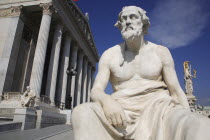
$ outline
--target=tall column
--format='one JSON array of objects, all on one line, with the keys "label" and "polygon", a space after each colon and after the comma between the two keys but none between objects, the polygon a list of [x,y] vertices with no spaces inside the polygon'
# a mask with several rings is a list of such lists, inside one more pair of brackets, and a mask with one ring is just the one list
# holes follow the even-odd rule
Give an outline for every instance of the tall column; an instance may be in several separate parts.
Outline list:
[{"label": "tall column", "polygon": [[95,68],[93,66],[91,69],[91,89],[92,89],[95,79],[94,78]]},{"label": "tall column", "polygon": [[[71,58],[70,62],[71,60],[70,65],[70,69],[72,69],[76,70],[77,66],[77,59],[78,51],[78,47],[75,43],[72,49]],[[73,108],[74,103],[75,99],[74,101],[75,86],[76,82],[75,84],[76,80],[76,76],[72,76],[71,79],[71,95],[72,99],[71,108]]]},{"label": "tall column", "polygon": [[77,72],[76,81],[75,88],[74,103],[74,107],[80,104],[80,100],[82,85],[82,76],[83,70],[82,72],[83,62],[83,56],[84,56],[83,52],[80,52],[78,58]]},{"label": "tall column", "polygon": [[88,68],[87,77],[87,83],[86,96],[86,102],[89,102],[90,101],[90,97],[91,85],[91,64],[88,64]]},{"label": "tall column", "polygon": [[46,88],[46,92],[45,96],[46,95],[50,98],[51,104],[53,107],[55,104],[54,100],[55,96],[56,85],[58,69],[59,59],[61,44],[62,36],[63,26],[64,25],[58,24],[55,30],[53,41],[53,43],[51,53],[49,66],[48,71],[47,84]]},{"label": "tall column", "polygon": [[87,59],[85,56],[83,61],[85,62],[83,62],[84,66],[83,67],[82,82],[82,86],[81,99],[80,103],[82,103],[86,102],[86,93],[87,89],[86,91],[87,87],[87,63],[88,65]]},{"label": "tall column", "polygon": [[12,81],[14,76],[14,72],[17,60],[20,43],[21,42],[24,25],[23,21],[21,20],[22,6],[17,6],[6,9],[0,9],[0,35],[0,65],[1,63],[0,70],[0,102],[2,95],[3,91],[11,91]]},{"label": "tall column", "polygon": [[41,23],[38,37],[37,44],[35,52],[34,60],[32,70],[30,83],[30,87],[36,94],[36,100],[39,101],[40,99],[40,95],[42,80],[44,67],[46,52],[48,40],[50,28],[52,12],[52,4],[50,3],[45,3],[47,4],[43,4],[39,5],[43,8],[43,13]]},{"label": "tall column", "polygon": [[69,34],[66,38],[63,50],[61,62],[61,66],[59,76],[57,95],[59,101],[61,102],[60,107],[63,108],[65,104],[65,101],[67,89],[67,80],[68,78],[67,71],[69,64],[70,50],[71,44],[71,40],[69,36]]}]

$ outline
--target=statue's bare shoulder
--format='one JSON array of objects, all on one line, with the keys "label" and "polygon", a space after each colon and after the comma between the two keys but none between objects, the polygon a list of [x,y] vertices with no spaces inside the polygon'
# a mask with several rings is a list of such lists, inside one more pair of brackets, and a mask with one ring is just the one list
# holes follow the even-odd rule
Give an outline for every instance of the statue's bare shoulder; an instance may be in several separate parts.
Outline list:
[{"label": "statue's bare shoulder", "polygon": [[121,43],[116,45],[112,47],[111,47],[105,51],[104,52],[101,57],[100,60],[100,62],[98,62],[102,65],[105,65],[109,67],[112,61],[113,62],[116,58],[120,58],[117,56],[122,55],[121,50],[122,52],[122,47],[124,47],[124,43]]},{"label": "statue's bare shoulder", "polygon": [[161,61],[164,67],[165,65],[169,66],[167,65],[173,65],[174,64],[173,59],[169,50],[167,47],[160,45],[155,45],[155,49],[157,54],[161,60]]}]

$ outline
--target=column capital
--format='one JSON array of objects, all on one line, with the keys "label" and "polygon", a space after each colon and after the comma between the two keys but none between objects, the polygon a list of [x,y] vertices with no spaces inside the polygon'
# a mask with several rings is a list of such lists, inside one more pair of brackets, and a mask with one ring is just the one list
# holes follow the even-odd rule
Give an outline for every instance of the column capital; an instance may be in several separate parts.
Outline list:
[{"label": "column capital", "polygon": [[43,14],[53,15],[52,14],[54,10],[53,5],[52,3],[42,3],[41,2],[40,7],[42,7],[43,10]]},{"label": "column capital", "polygon": [[4,9],[0,9],[0,17],[11,17],[20,16],[21,15],[23,6],[21,5],[19,6],[13,6],[9,8]]}]

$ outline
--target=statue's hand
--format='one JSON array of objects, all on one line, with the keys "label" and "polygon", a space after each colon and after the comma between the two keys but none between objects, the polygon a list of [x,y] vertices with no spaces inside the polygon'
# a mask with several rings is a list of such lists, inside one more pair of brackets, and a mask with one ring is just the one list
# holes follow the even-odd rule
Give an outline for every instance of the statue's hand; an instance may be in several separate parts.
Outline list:
[{"label": "statue's hand", "polygon": [[107,96],[103,101],[102,103],[103,109],[107,119],[110,123],[111,124],[115,127],[122,128],[126,128],[127,124],[127,122],[124,111],[119,103],[117,102],[109,96]]}]

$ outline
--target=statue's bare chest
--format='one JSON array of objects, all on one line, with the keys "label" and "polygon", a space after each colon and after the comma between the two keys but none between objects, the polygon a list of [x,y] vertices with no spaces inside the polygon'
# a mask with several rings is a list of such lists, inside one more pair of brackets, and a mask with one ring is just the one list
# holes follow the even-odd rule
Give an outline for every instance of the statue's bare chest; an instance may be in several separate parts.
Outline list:
[{"label": "statue's bare chest", "polygon": [[110,67],[111,69],[111,75],[114,80],[123,82],[124,81],[135,78],[139,78],[155,80],[159,78],[161,74],[162,68],[161,60],[160,59],[155,52],[145,51],[136,55],[128,54],[124,53],[121,57],[119,55],[116,59],[115,57],[112,62]]}]

